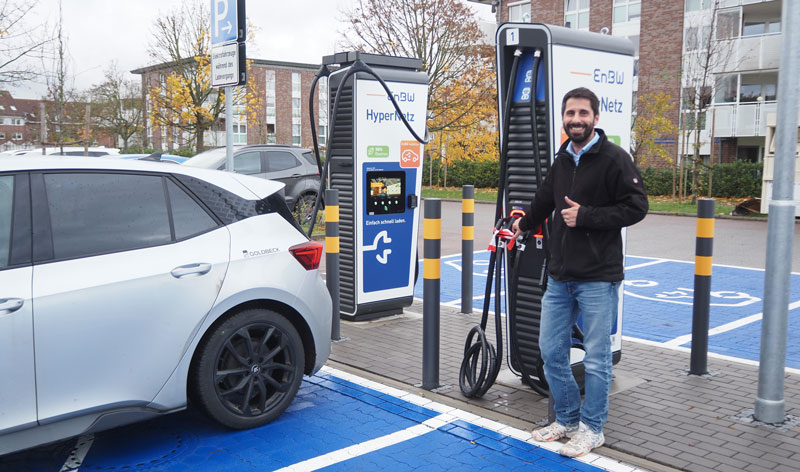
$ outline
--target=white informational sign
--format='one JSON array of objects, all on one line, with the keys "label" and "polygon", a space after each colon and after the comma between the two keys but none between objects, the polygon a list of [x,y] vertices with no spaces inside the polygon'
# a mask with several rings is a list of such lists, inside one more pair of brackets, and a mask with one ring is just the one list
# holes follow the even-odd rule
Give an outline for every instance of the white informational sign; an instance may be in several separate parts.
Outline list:
[{"label": "white informational sign", "polygon": [[600,100],[599,120],[597,127],[604,130],[609,140],[626,150],[630,150],[633,86],[633,57],[614,53],[557,45],[552,46],[553,121],[554,151],[567,139],[562,126],[561,104],[564,94],[577,87],[585,87],[593,91]]},{"label": "white informational sign", "polygon": [[211,45],[215,46],[237,40],[238,34],[238,0],[211,0],[211,28],[210,32],[211,40]]},{"label": "white informational sign", "polygon": [[232,85],[237,85],[239,80],[239,44],[235,42],[231,43],[212,47],[211,68],[211,81],[212,87],[222,87]]},{"label": "white informational sign", "polygon": [[[359,304],[411,296],[413,295],[415,261],[411,249],[416,246],[420,207],[410,210],[405,204],[409,195],[421,195],[423,145],[417,141],[407,129],[381,84],[374,80],[358,79],[355,85],[355,104],[356,124],[355,147],[356,188],[366,191],[369,175],[392,176],[384,179],[385,188],[369,187],[378,195],[388,194],[387,200],[392,200],[391,195],[400,195],[403,200],[396,202],[404,211],[396,213],[388,206],[386,214],[365,209],[367,198],[355,198],[355,212],[364,218],[364,224],[356,227],[357,300]],[[426,84],[387,82],[404,116],[419,137],[424,137],[426,120],[428,88]]]}]

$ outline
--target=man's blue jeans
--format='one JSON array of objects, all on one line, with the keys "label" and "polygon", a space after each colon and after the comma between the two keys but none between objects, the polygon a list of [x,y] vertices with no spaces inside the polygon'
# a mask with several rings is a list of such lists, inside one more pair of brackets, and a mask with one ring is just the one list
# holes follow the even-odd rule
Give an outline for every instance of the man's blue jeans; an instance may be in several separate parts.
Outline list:
[{"label": "man's blue jeans", "polygon": [[[549,277],[547,288],[542,301],[542,311],[539,343],[546,379],[552,392],[557,422],[567,426],[577,425],[580,420],[595,432],[601,432],[608,415],[608,397],[612,376],[612,357],[610,336],[618,311],[618,282],[581,282],[577,281],[561,282]],[[572,343],[572,327],[580,314],[582,318],[582,329],[584,336],[585,357],[583,361],[585,369],[585,399],[582,406],[579,388],[572,374],[570,363],[570,350]]]}]

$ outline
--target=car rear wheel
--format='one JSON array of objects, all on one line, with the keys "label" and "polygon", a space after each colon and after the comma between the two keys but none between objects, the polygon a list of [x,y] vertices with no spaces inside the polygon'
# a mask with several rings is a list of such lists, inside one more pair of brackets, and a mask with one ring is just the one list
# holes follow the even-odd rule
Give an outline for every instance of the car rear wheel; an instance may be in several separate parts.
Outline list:
[{"label": "car rear wheel", "polygon": [[304,361],[304,353],[301,339],[293,325],[283,316],[271,310],[251,309],[236,314],[221,324],[202,345],[191,379],[193,397],[210,417],[225,426],[236,429],[245,429],[263,425],[277,418],[288,406],[294,398],[302,380]]}]

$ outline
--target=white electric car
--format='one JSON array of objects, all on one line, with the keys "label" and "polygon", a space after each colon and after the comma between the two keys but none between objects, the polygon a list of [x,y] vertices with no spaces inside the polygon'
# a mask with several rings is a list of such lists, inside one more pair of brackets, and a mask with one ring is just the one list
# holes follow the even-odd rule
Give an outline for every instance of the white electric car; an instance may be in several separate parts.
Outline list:
[{"label": "white electric car", "polygon": [[186,408],[188,398],[217,422],[238,430],[264,424],[279,416],[293,400],[303,376],[318,371],[330,354],[331,300],[318,269],[323,246],[303,235],[280,194],[280,183],[233,173],[148,162],[65,157],[54,157],[0,158],[0,441],[0,454],[102,430]]}]

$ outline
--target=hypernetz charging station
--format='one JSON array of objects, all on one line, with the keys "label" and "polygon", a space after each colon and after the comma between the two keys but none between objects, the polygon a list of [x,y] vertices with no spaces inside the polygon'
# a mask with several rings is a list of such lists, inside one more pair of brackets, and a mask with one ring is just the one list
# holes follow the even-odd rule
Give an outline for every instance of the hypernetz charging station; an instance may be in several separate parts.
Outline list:
[{"label": "hypernetz charging station", "polygon": [[[424,146],[420,136],[425,136],[429,79],[419,59],[348,52],[325,57],[322,62],[326,66],[340,65],[339,69],[329,75],[329,88],[331,125],[328,154],[330,170],[329,188],[339,190],[340,223],[340,314],[343,319],[358,321],[399,313],[412,303],[415,278],[419,210],[418,205],[421,188],[422,159]],[[391,98],[376,77],[381,78],[391,91]],[[364,66],[376,76],[361,70]]]},{"label": "hypernetz charging station", "polygon": [[[556,152],[567,137],[562,127],[561,102],[567,92],[578,87],[590,88],[600,99],[600,127],[606,132],[608,139],[626,149],[630,148],[634,51],[632,43],[627,39],[555,26],[525,23],[505,23],[496,32],[497,80],[501,151],[496,233],[509,237],[512,218],[530,210],[531,201],[547,175]],[[547,395],[548,389],[539,350],[539,333],[542,297],[546,288],[548,223],[536,234],[531,234],[519,244],[509,241],[498,241],[496,251],[490,259],[490,274],[496,260],[498,275],[505,266],[507,352],[509,369],[540,394]],[[473,334],[468,335],[460,377],[461,390],[468,397],[484,395],[500,370],[502,348],[496,356],[493,347],[486,349],[485,334],[487,305],[480,326],[474,328],[482,342],[472,344]],[[571,354],[573,372],[579,384],[583,384],[583,361],[581,318],[573,329],[573,347]],[[612,345],[614,364],[621,358],[622,297],[620,296],[619,314],[613,330]],[[490,358],[489,368],[477,373],[479,356]],[[500,303],[496,301],[495,324],[500,325],[499,311]]]}]

